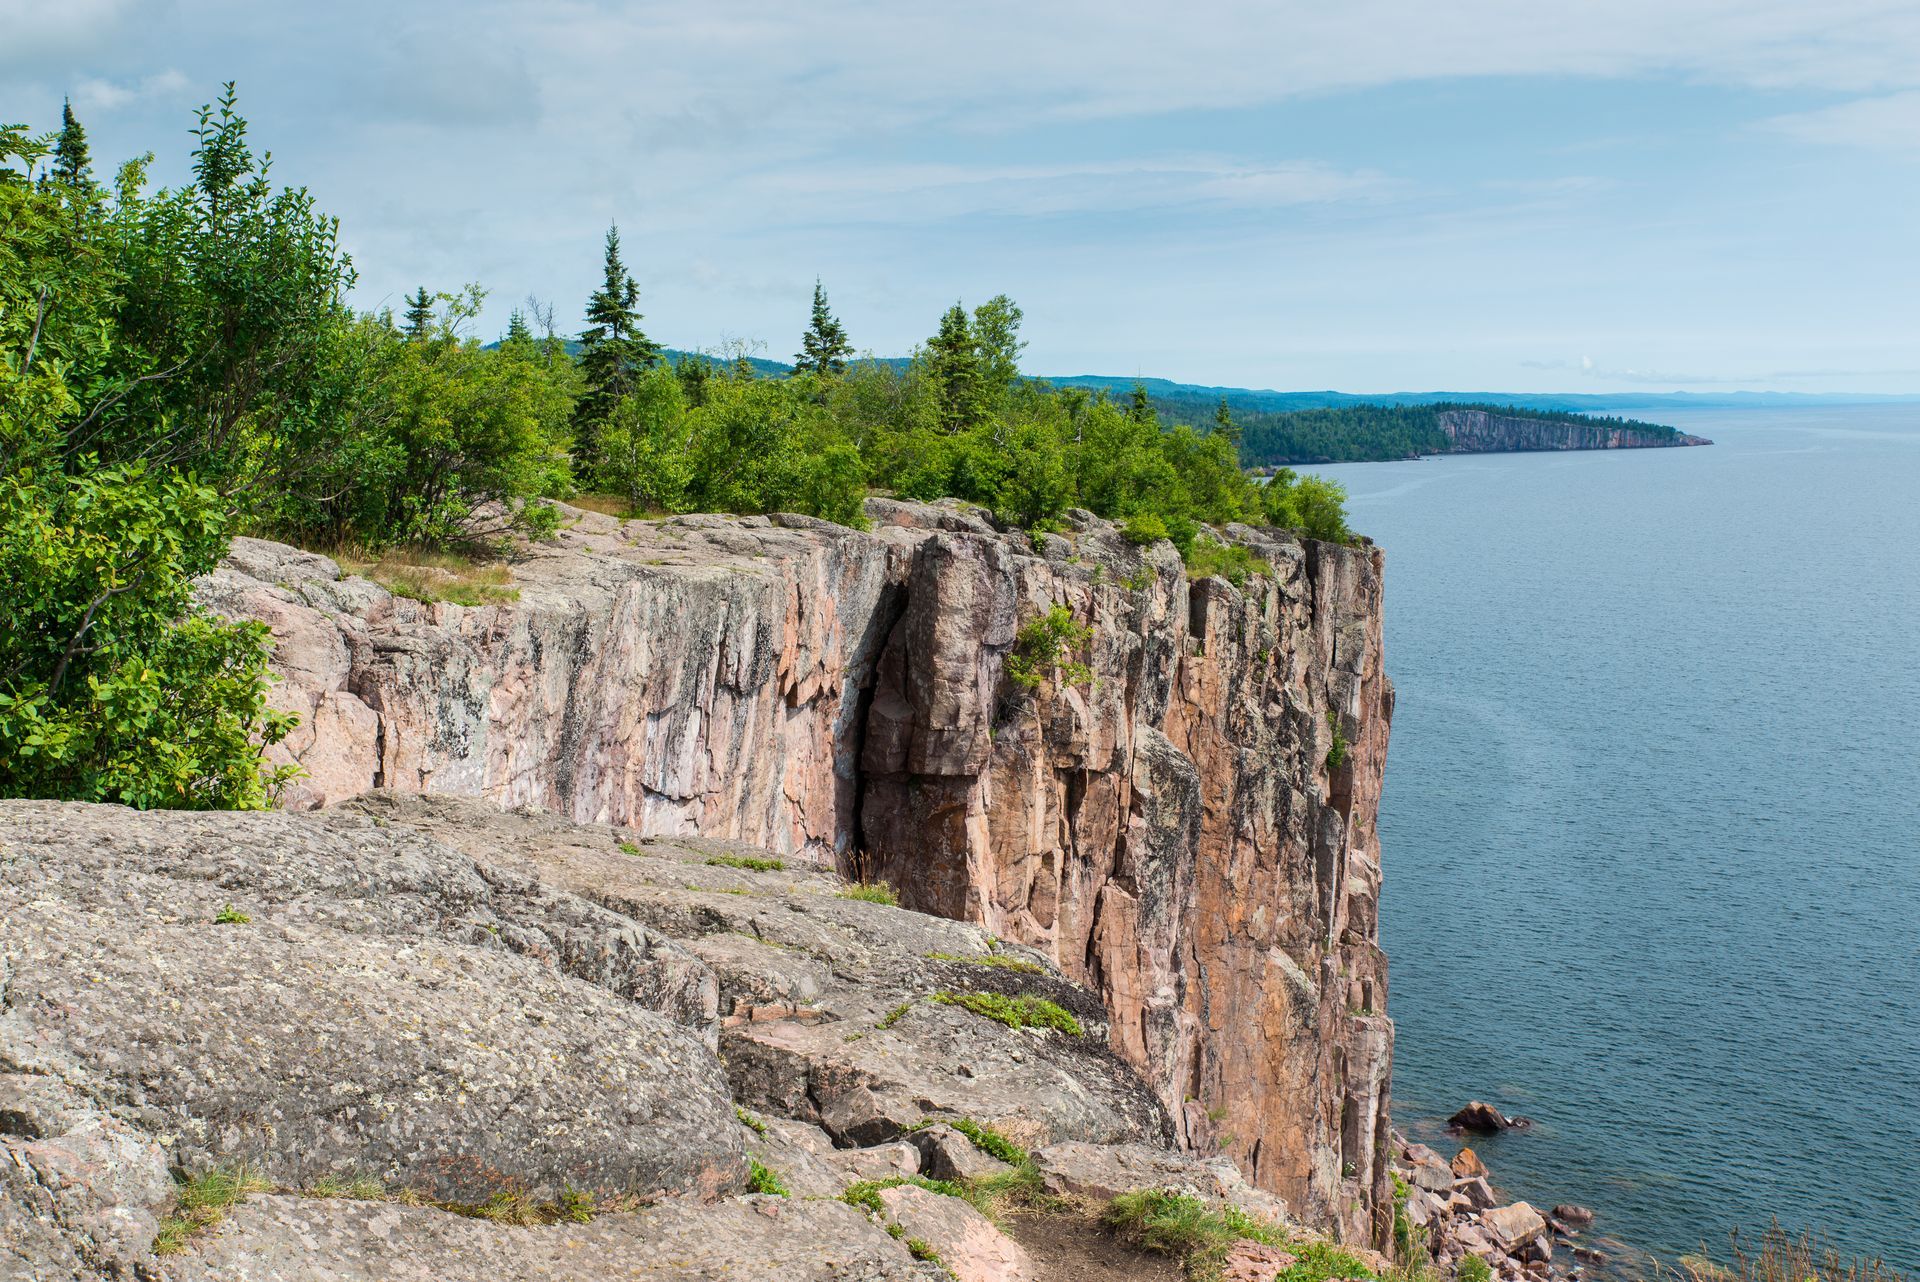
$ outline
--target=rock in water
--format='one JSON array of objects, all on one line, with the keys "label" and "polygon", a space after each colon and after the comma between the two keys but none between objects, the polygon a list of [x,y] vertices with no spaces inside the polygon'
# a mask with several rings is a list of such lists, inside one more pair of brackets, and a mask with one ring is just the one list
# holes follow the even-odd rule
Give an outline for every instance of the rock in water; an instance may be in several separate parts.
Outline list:
[{"label": "rock in water", "polygon": [[1452,1160],[1450,1168],[1455,1176],[1462,1179],[1479,1177],[1484,1178],[1489,1176],[1488,1169],[1471,1147],[1463,1147]]},{"label": "rock in water", "polygon": [[1523,1128],[1531,1125],[1530,1120],[1522,1117],[1509,1117],[1484,1102],[1474,1100],[1447,1119],[1449,1127],[1457,1131],[1481,1134],[1491,1134],[1510,1129]]}]

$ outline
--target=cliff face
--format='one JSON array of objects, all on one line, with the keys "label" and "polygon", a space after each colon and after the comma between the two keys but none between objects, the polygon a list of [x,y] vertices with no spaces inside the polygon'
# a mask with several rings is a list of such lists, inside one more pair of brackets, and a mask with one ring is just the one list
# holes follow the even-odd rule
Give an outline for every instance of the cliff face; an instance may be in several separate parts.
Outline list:
[{"label": "cliff face", "polygon": [[1710,439],[1684,433],[1664,435],[1597,422],[1576,423],[1500,415],[1480,410],[1448,410],[1437,415],[1436,424],[1450,442],[1449,452],[1506,452],[1648,448],[1710,445]]},{"label": "cliff face", "polygon": [[[1385,1150],[1392,1033],[1376,932],[1380,869],[1375,821],[1393,697],[1381,665],[1381,555],[1232,528],[1275,567],[1239,590],[1218,579],[1189,584],[1170,546],[1134,549],[1109,524],[1082,516],[1064,536],[1003,533],[963,510],[875,501],[871,534],[797,518],[694,518],[624,523],[590,514],[516,563],[517,604],[474,608],[399,600],[311,555],[244,539],[201,592],[215,609],[266,620],[280,639],[278,701],[306,718],[287,748],[310,771],[288,800],[308,807],[378,788],[472,795],[657,834],[736,839],[896,884],[907,906],[966,921],[1045,953],[1106,1003],[1111,1043],[1156,1092],[1184,1146],[1231,1155],[1255,1182],[1352,1242],[1385,1242],[1391,1213]],[[1007,676],[1022,624],[1059,604],[1091,628],[1082,683],[1051,673],[1033,690]]]}]

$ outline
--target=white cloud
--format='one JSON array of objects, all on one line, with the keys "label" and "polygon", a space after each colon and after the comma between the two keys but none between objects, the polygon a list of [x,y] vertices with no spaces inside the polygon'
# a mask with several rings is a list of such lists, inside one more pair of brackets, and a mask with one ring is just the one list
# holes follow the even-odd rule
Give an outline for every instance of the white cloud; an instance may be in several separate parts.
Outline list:
[{"label": "white cloud", "polygon": [[1766,123],[1776,131],[1807,141],[1832,145],[1842,145],[1897,152],[1920,152],[1920,89],[1876,97],[1860,99],[1813,111],[1776,117]]},{"label": "white cloud", "polygon": [[73,100],[79,108],[112,111],[147,100],[177,100],[189,86],[187,78],[176,70],[169,69],[132,81],[117,81],[95,78],[82,79],[75,87]]}]

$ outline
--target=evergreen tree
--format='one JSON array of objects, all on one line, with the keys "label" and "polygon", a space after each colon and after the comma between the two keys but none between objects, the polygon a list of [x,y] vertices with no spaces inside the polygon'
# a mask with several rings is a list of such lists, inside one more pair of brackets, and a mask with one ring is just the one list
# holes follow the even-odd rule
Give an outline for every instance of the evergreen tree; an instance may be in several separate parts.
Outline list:
[{"label": "evergreen tree", "polygon": [[1234,420],[1226,397],[1222,395],[1217,404],[1214,417],[1214,432],[1232,444],[1237,452],[1241,441],[1241,430]]},{"label": "evergreen tree", "polygon": [[406,297],[407,308],[404,314],[405,322],[403,332],[409,341],[423,341],[430,335],[435,300],[426,290],[424,286],[420,286],[415,293]]},{"label": "evergreen tree", "polygon": [[641,314],[636,310],[639,294],[637,282],[622,263],[617,226],[610,226],[605,242],[603,285],[590,296],[585,315],[591,326],[582,333],[581,366],[587,388],[576,413],[576,437],[584,462],[592,467],[597,461],[598,428],[607,422],[622,399],[633,391],[641,374],[659,361],[659,349],[640,329]]},{"label": "evergreen tree", "polygon": [[91,181],[91,166],[85,130],[73,113],[69,99],[63,106],[63,124],[55,145],[50,173],[54,179],[78,186]]},{"label": "evergreen tree", "polygon": [[842,325],[829,309],[827,299],[820,281],[816,278],[809,329],[803,337],[801,352],[796,355],[793,374],[811,372],[826,376],[835,376],[844,372],[852,349]]},{"label": "evergreen tree", "polygon": [[942,317],[938,331],[927,344],[926,359],[937,392],[940,425],[947,432],[961,432],[976,426],[985,418],[982,362],[966,309],[957,301]]},{"label": "evergreen tree", "polygon": [[509,345],[530,347],[533,342],[533,335],[521,310],[516,307],[510,314],[508,326],[502,341],[504,345]]},{"label": "evergreen tree", "polygon": [[1137,423],[1157,423],[1158,417],[1151,403],[1149,394],[1144,384],[1136,383],[1130,391],[1126,413],[1128,418]]}]

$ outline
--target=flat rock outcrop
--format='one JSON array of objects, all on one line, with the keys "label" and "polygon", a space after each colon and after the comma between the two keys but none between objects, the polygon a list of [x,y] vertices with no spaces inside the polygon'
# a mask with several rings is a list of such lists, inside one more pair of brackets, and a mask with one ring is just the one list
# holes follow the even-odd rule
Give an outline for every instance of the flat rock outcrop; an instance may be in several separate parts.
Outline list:
[{"label": "flat rock outcrop", "polygon": [[[305,718],[285,750],[310,772],[287,800],[309,806],[378,790],[465,795],[660,837],[737,841],[897,887],[904,905],[965,923],[1050,962],[1093,995],[1085,1020],[1146,1081],[1178,1145],[1229,1157],[1301,1219],[1380,1245],[1391,1231],[1385,1137],[1392,1038],[1376,919],[1381,876],[1375,820],[1393,700],[1380,649],[1381,554],[1237,526],[1220,531],[1269,567],[1238,586],[1217,578],[1190,582],[1170,544],[1137,547],[1085,512],[1038,540],[962,506],[870,501],[871,533],[788,516],[623,521],[574,510],[560,538],[515,556],[516,603],[474,608],[401,600],[315,556],[247,539],[200,590],[209,606],[269,623],[279,641],[277,701]],[[827,1050],[847,1031],[785,1017],[756,1032],[725,1031],[736,1089],[778,1111],[814,1100],[815,1119],[842,1140],[876,1134],[919,1098],[887,1042],[903,1029],[933,1046],[966,1012],[916,1001],[897,1023]],[[703,943],[757,1007],[821,981],[822,964],[746,941]],[[1013,679],[1024,626],[1058,606],[1088,630],[1085,681],[1039,656],[1037,685]],[[954,1108],[986,1109],[1007,1066],[1054,1063],[1009,1029],[1011,1039],[940,1082]],[[1084,1138],[1123,1139],[1148,1124],[1133,1106],[1095,1097],[1077,1102]],[[798,1095],[777,1096],[803,1061],[812,1075]]]}]

